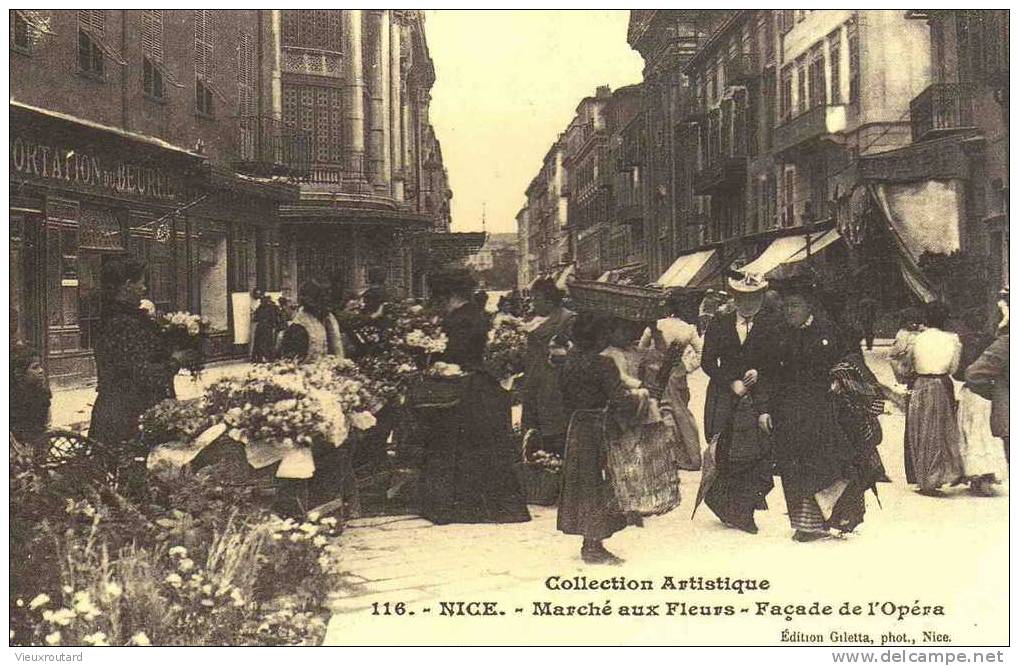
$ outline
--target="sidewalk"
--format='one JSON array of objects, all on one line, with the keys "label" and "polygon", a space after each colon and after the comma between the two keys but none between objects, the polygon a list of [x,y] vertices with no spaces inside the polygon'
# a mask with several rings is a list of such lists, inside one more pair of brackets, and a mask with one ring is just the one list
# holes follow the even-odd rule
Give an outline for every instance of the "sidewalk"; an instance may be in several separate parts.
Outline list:
[{"label": "sidewalk", "polygon": [[[54,390],[51,409],[51,427],[58,429],[67,429],[79,431],[85,431],[91,418],[91,410],[96,398],[96,388],[94,384],[89,386]],[[198,380],[193,380],[190,375],[180,374],[175,378],[175,386],[176,394],[179,399],[190,399],[200,396],[208,386],[219,379],[244,373],[252,365],[246,361],[227,361],[207,366]]]}]

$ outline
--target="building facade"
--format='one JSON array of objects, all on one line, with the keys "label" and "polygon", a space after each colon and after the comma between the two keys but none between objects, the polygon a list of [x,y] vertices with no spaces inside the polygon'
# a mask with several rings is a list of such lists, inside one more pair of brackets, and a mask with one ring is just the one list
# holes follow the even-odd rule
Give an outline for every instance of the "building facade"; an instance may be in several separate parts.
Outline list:
[{"label": "building facade", "polygon": [[[525,286],[538,277],[552,275],[562,270],[573,261],[574,250],[568,220],[568,202],[564,162],[566,150],[565,135],[560,135],[544,156],[540,171],[532,180],[525,192],[527,198],[525,222],[529,263],[530,281]],[[518,224],[522,218],[518,214]]]},{"label": "building facade", "polygon": [[213,329],[209,352],[213,357],[244,353],[251,287],[293,296],[300,281],[312,277],[331,280],[337,291],[362,286],[367,266],[385,266],[397,294],[409,291],[412,271],[407,234],[449,229],[449,195],[437,141],[427,121],[428,89],[434,79],[419,13],[263,10],[12,10],[11,16],[10,297],[19,337],[44,350],[48,372],[56,383],[93,377],[92,334],[100,313],[99,272],[107,259],[127,253],[147,263],[149,296],[160,310],[190,310],[210,318]]}]

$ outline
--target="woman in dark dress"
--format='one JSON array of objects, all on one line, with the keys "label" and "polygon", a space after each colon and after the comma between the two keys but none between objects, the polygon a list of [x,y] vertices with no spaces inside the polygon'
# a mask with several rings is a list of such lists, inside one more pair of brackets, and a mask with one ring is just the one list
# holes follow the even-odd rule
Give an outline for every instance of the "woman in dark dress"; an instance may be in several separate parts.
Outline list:
[{"label": "woman in dark dress", "polygon": [[827,537],[831,528],[849,532],[864,519],[864,491],[874,482],[861,473],[865,466],[861,463],[873,450],[857,450],[860,441],[847,435],[839,421],[832,394],[832,371],[845,357],[840,335],[816,303],[813,287],[808,282],[797,280],[781,288],[786,327],[772,346],[774,355],[761,379],[763,387],[761,427],[772,432],[776,459],[795,541],[805,542]]},{"label": "woman in dark dress", "polygon": [[268,294],[263,294],[260,303],[254,313],[253,344],[251,358],[252,362],[268,362],[275,359],[276,338],[283,324],[283,316],[280,308]]},{"label": "woman in dark dress", "polygon": [[606,347],[607,318],[585,312],[577,316],[573,330],[574,346],[566,357],[560,377],[563,394],[563,406],[570,417],[562,472],[563,478],[557,522],[558,528],[562,533],[584,537],[580,555],[584,562],[591,564],[619,564],[623,561],[606,549],[602,542],[628,525],[627,517],[617,508],[613,487],[607,479],[604,440],[607,431],[612,431],[612,411],[633,408],[633,400],[628,395],[614,360],[599,353]]},{"label": "woman in dark dress", "polygon": [[515,453],[511,440],[510,395],[483,368],[482,362],[489,329],[489,320],[480,307],[471,301],[475,283],[468,272],[460,270],[434,275],[430,280],[432,295],[446,313],[442,323],[448,342],[442,361],[459,366],[460,374],[427,378],[410,392],[411,415],[415,423],[413,439],[422,454],[420,515],[437,524],[462,523],[509,523],[530,521],[525,498],[513,469]]},{"label": "woman in dark dress", "polygon": [[185,352],[170,352],[156,323],[139,306],[146,291],[143,264],[127,259],[115,259],[103,265],[101,274],[102,298],[102,316],[95,339],[95,355],[97,370],[97,397],[92,413],[89,437],[104,444],[115,446],[134,438],[138,430],[138,418],[145,411],[162,400],[174,397],[173,381],[184,359]]}]

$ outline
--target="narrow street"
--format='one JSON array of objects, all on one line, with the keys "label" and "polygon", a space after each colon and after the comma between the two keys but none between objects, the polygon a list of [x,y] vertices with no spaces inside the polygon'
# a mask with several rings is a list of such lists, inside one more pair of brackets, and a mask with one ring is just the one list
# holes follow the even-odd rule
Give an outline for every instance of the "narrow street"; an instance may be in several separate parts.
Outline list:
[{"label": "narrow street", "polygon": [[[903,484],[903,414],[897,412],[881,417],[884,434],[881,454],[893,483],[879,485],[880,503],[869,494],[866,523],[845,539],[806,544],[792,543],[780,485],[768,496],[770,510],[756,514],[761,533],[753,536],[722,526],[705,506],[689,517],[701,474],[683,473],[684,504],[668,515],[647,520],[644,529],[630,528],[614,536],[607,545],[627,562],[619,568],[589,567],[579,559],[579,540],[556,532],[556,507],[530,506],[533,520],[527,524],[435,526],[411,515],[352,520],[342,537],[347,569],[332,597],[333,614],[325,642],[330,645],[449,643],[478,644],[501,642],[517,644],[658,643],[753,645],[777,642],[784,628],[809,633],[814,621],[819,629],[832,627],[823,617],[792,622],[765,615],[757,622],[740,624],[739,634],[729,634],[725,617],[633,618],[569,618],[551,623],[534,622],[533,602],[549,601],[554,604],[657,603],[664,600],[714,604],[745,603],[764,601],[781,604],[839,600],[856,603],[943,604],[948,622],[930,617],[888,619],[889,631],[915,634],[951,625],[953,642],[1007,640],[1007,596],[999,594],[1008,572],[1008,484],[999,486],[997,498],[977,498],[960,487],[941,500],[920,496]],[[545,580],[551,576],[571,577],[579,575],[601,578],[624,576],[631,579],[728,575],[734,578],[769,579],[771,590],[742,594],[700,592],[567,592],[547,590]],[[94,392],[83,389],[55,393],[53,420],[58,428],[87,420]],[[495,601],[509,614],[497,623],[486,617],[452,619],[440,615],[439,602]],[[244,371],[246,363],[210,367],[198,381],[178,376],[177,387],[180,397],[193,397],[217,378]],[[869,365],[883,381],[892,382],[884,346],[866,355]],[[691,377],[692,411],[701,415],[707,376],[698,371]],[[402,603],[417,615],[373,615],[373,604],[382,613],[386,604]],[[997,618],[993,627],[959,621],[969,615]],[[936,597],[917,599],[916,590],[939,589]],[[601,622],[609,631],[602,635],[591,631]],[[988,612],[986,605],[1000,605],[1000,613]],[[960,569],[954,562],[972,563]]]},{"label": "narrow street", "polygon": [[[1007,596],[1000,593],[1008,572],[1008,485],[999,486],[996,498],[977,498],[958,488],[943,500],[921,497],[903,484],[903,416],[898,413],[881,417],[885,439],[880,451],[893,483],[879,485],[881,505],[869,494],[867,522],[845,539],[802,544],[792,542],[780,486],[769,495],[770,511],[758,513],[759,534],[754,536],[723,527],[705,506],[689,519],[700,473],[683,474],[684,504],[666,516],[647,520],[644,529],[629,528],[606,543],[627,562],[620,567],[591,567],[580,562],[579,540],[556,532],[556,508],[531,507],[534,520],[528,524],[435,526],[410,516],[356,520],[348,526],[343,542],[348,571],[335,598],[326,644],[543,644],[771,644],[779,641],[782,630],[829,632],[834,624],[823,617],[786,621],[783,617],[761,616],[757,622],[734,622],[725,617],[606,618],[592,617],[559,618],[554,622],[534,621],[533,602],[549,601],[554,604],[657,603],[667,600],[693,603],[746,605],[754,615],[756,602],[808,604],[814,601],[834,602],[944,605],[945,617],[886,617],[888,631],[907,634],[923,645],[923,631],[950,631],[954,644],[1008,640]],[[736,578],[769,579],[771,590],[741,595],[724,592],[568,592],[547,590],[545,580],[552,575],[568,578],[578,575],[600,578],[623,576],[632,579],[726,575]],[[440,615],[440,602],[496,601],[507,615],[496,621],[489,617],[453,618]],[[699,371],[691,380],[694,414],[701,414],[707,378]],[[884,348],[876,348],[867,361],[882,379],[891,381]],[[373,603],[381,614],[385,604],[405,603],[415,615],[373,615]],[[852,617],[839,625],[846,632],[877,626],[873,617],[862,617],[857,628]],[[968,617],[996,618],[991,626],[964,621]],[[938,590],[929,598],[915,591]]]}]

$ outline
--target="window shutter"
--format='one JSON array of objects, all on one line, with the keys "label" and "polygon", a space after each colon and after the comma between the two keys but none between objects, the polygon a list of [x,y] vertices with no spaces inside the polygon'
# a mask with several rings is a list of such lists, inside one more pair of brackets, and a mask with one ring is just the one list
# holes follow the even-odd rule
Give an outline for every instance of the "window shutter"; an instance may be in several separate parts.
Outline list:
[{"label": "window shutter", "polygon": [[213,50],[213,14],[211,10],[195,10],[195,70],[198,77],[204,80],[210,78]]},{"label": "window shutter", "polygon": [[105,10],[78,10],[78,18],[79,26],[94,35],[100,37],[104,36],[105,32],[105,20],[106,14]]},{"label": "window shutter", "polygon": [[161,62],[163,58],[163,10],[144,10],[142,13],[142,40],[143,50],[146,55],[157,62]]},{"label": "window shutter", "polygon": [[239,115],[243,117],[255,116],[255,98],[254,94],[255,84],[255,75],[253,37],[247,33],[241,33],[238,43],[238,62],[237,67],[238,89],[238,107]]}]

